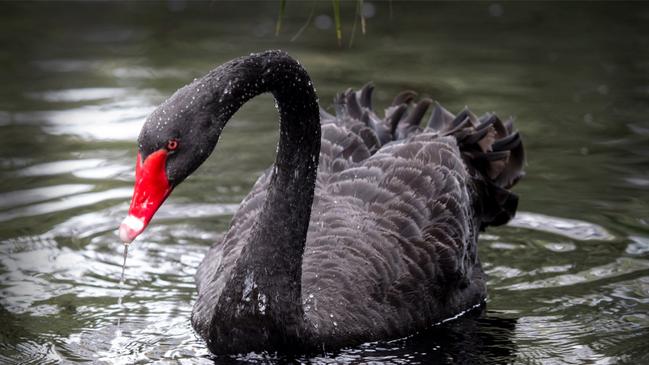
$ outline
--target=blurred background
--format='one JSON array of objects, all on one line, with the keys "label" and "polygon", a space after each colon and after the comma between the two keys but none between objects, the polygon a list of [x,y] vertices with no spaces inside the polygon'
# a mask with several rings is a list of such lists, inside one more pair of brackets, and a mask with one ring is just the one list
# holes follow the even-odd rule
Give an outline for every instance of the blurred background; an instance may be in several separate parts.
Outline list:
[{"label": "blurred background", "polygon": [[119,288],[122,248],[115,231],[127,210],[132,190],[137,134],[147,115],[175,90],[231,58],[267,49],[285,49],[310,72],[322,106],[328,108],[336,92],[372,81],[376,84],[375,104],[381,111],[401,89],[413,89],[438,101],[455,114],[467,105],[477,114],[494,111],[502,117],[515,116],[528,154],[527,175],[515,189],[520,197],[519,216],[507,226],[491,229],[481,237],[480,254],[489,278],[489,300],[484,311],[451,321],[413,338],[387,343],[377,343],[298,358],[302,362],[337,363],[608,364],[649,362],[649,118],[649,7],[643,3],[471,2],[454,3],[340,0],[338,39],[333,1],[194,2],[190,1],[134,2],[0,3],[0,363],[207,363],[280,362],[288,360],[262,354],[223,358],[211,357],[191,328],[189,318],[195,295],[193,273],[207,249],[227,228],[231,215],[261,172],[273,162],[277,135],[277,116],[270,95],[261,96],[244,106],[228,125],[214,154],[168,201],[129,253],[124,289]]}]

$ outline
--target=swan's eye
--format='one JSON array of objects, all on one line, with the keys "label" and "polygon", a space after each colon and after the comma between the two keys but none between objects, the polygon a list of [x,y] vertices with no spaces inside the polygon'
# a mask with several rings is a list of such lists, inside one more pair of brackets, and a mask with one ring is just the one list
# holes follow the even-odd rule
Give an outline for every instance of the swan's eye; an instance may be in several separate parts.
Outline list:
[{"label": "swan's eye", "polygon": [[179,143],[176,139],[172,139],[167,142],[167,146],[166,147],[168,151],[173,151],[177,149],[179,145]]}]

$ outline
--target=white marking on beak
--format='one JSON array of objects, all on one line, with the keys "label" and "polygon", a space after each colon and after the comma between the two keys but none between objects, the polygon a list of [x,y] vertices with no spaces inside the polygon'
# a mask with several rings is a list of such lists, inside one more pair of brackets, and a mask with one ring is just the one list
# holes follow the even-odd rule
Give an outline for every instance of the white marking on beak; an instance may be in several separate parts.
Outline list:
[{"label": "white marking on beak", "polygon": [[143,220],[132,215],[128,215],[123,221],[122,224],[135,231],[141,231],[144,227],[144,222]]},{"label": "white marking on beak", "polygon": [[131,243],[141,232],[144,228],[144,222],[143,220],[132,215],[128,215],[122,222],[120,226],[119,233],[120,239],[126,244]]}]

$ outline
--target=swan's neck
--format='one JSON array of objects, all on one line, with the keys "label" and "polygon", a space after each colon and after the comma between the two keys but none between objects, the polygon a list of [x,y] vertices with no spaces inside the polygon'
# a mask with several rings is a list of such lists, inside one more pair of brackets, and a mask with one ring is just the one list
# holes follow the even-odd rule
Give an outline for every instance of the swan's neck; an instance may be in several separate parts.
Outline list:
[{"label": "swan's neck", "polygon": [[274,165],[265,203],[257,221],[252,230],[245,258],[249,263],[245,269],[247,275],[254,275],[253,281],[258,287],[260,300],[265,298],[269,303],[258,303],[262,306],[266,304],[268,314],[290,328],[300,324],[290,322],[302,320],[301,289],[301,272],[302,258],[312,206],[320,145],[320,132],[319,111],[316,96],[308,76],[297,63],[282,63],[271,71],[276,86],[271,91],[276,99],[280,117],[280,135],[276,160]]},{"label": "swan's neck", "polygon": [[[223,328],[214,335],[227,336],[228,332],[238,330],[255,332],[260,346],[282,346],[281,342],[290,341],[300,335],[303,322],[303,314],[301,302],[301,271],[302,259],[313,199],[320,144],[320,125],[317,98],[308,74],[297,62],[281,52],[268,52],[242,59],[229,74],[237,76],[237,84],[253,85],[253,89],[232,87],[226,97],[233,99],[236,109],[254,94],[269,91],[275,96],[280,116],[280,136],[276,159],[267,193],[266,200],[221,297],[215,316],[227,315],[231,328]],[[245,64],[245,72],[237,71]],[[219,327],[226,321],[221,317]]]}]

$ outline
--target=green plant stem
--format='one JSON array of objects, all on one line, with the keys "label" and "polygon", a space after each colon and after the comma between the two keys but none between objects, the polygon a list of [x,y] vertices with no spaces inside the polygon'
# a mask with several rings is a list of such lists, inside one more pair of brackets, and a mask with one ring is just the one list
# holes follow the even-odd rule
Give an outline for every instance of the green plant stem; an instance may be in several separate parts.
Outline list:
[{"label": "green plant stem", "polygon": [[340,0],[332,0],[332,4],[333,8],[335,23],[336,35],[339,47],[340,46],[342,46],[342,32],[341,28],[340,9]]},{"label": "green plant stem", "polygon": [[286,0],[280,0],[280,10],[277,21],[276,25],[276,29],[275,34],[277,37],[279,35],[282,23],[282,18],[284,17],[286,4]]}]

